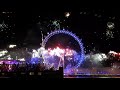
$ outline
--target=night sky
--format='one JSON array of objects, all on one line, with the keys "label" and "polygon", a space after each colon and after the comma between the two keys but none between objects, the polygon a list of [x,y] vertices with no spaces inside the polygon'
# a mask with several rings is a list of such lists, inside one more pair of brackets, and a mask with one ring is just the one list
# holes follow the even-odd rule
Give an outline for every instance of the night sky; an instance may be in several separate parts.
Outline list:
[{"label": "night sky", "polygon": [[[14,8],[4,8],[0,9],[0,47],[1,49],[6,47],[7,45],[12,44],[16,44],[21,47],[26,47],[30,45],[34,45],[39,46],[41,42],[41,30],[45,36],[47,33],[48,32],[54,31],[54,29],[58,26],[53,25],[53,22],[58,21],[56,22],[60,25],[60,29],[65,29],[71,31],[77,35],[82,41],[86,50],[89,52],[89,50],[93,50],[93,48],[101,52],[105,52],[106,53],[111,50],[113,50],[119,52],[120,52],[120,43],[119,45],[120,39],[120,18],[119,9],[117,8],[112,8],[104,9],[99,8],[95,9],[91,8],[81,8],[77,11],[70,10],[56,11],[44,11],[39,10],[39,8],[20,9]],[[66,14],[68,13],[70,14],[67,18]],[[3,21],[5,25],[3,27]],[[113,25],[110,27],[108,26]]]}]

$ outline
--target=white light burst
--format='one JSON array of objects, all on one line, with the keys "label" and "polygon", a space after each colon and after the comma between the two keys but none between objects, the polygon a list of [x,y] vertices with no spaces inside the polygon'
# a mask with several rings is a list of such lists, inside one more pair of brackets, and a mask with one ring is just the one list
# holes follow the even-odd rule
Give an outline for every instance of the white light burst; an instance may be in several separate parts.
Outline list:
[{"label": "white light burst", "polygon": [[2,50],[4,51],[0,51],[0,57],[4,56],[7,52],[8,54],[8,51],[6,50]]},{"label": "white light burst", "polygon": [[109,29],[113,29],[115,25],[113,24],[115,23],[109,22],[108,21],[107,26]]},{"label": "white light burst", "polygon": [[8,25],[4,23],[4,20],[0,25],[0,29],[4,30],[2,29],[7,28],[8,28]]},{"label": "white light burst", "polygon": [[69,11],[68,13],[67,11],[65,14],[65,17],[67,17],[67,19],[70,15]]},{"label": "white light burst", "polygon": [[25,58],[19,58],[21,59],[17,59],[20,61],[25,61]]},{"label": "white light burst", "polygon": [[54,25],[55,26],[55,30],[60,29],[60,23],[56,20],[55,19],[52,23],[52,25]]},{"label": "white light burst", "polygon": [[109,30],[107,30],[106,33],[107,39],[114,38],[113,33],[113,31]]},{"label": "white light burst", "polygon": [[17,46],[15,45],[9,45],[9,48],[13,48]]},{"label": "white light burst", "polygon": [[114,36],[113,33],[114,35],[113,29],[115,28],[115,24],[112,22],[108,22],[107,25],[106,35],[107,39],[115,38],[114,37]]}]

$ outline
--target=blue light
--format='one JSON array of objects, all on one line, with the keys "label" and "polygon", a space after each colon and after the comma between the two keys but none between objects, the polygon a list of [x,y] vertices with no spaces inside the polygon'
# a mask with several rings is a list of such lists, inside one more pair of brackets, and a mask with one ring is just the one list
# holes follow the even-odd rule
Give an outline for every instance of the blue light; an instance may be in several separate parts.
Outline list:
[{"label": "blue light", "polygon": [[79,61],[77,65],[76,66],[77,69],[81,64],[83,62],[84,58],[85,57],[83,44],[81,39],[79,39],[76,35],[71,32],[67,30],[56,30],[52,32],[46,36],[42,43],[42,47],[45,47],[46,45],[46,44],[51,37],[57,34],[62,34],[60,33],[65,34],[66,34],[74,38],[78,43],[81,50],[80,55]]},{"label": "blue light", "polygon": [[35,57],[37,58],[31,58],[31,63],[33,64],[37,64],[39,60],[39,58]]}]

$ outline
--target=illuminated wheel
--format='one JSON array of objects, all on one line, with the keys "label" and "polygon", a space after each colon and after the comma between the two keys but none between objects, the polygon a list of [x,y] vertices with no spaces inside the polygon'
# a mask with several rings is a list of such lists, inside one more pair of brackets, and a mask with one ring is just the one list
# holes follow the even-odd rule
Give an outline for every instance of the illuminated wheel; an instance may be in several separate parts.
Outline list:
[{"label": "illuminated wheel", "polygon": [[46,48],[46,45],[50,38],[54,36],[54,35],[63,34],[71,36],[73,39],[74,37],[75,42],[76,40],[78,44],[80,49],[80,57],[78,62],[76,66],[77,67],[79,67],[83,61],[84,59],[84,49],[83,45],[82,40],[77,37],[76,35],[69,31],[65,30],[57,30],[53,31],[46,36],[42,43],[42,47]]}]

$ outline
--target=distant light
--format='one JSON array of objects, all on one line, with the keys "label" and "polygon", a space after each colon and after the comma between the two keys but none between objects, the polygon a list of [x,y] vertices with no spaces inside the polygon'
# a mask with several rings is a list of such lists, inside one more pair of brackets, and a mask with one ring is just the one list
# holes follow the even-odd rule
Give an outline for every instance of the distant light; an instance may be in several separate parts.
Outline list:
[{"label": "distant light", "polygon": [[33,50],[33,53],[37,52],[34,48]]},{"label": "distant light", "polygon": [[17,46],[15,45],[9,45],[9,48],[13,48]]},{"label": "distant light", "polygon": [[[107,58],[106,54],[102,53],[96,53],[98,54],[93,54],[92,57],[91,57],[94,62],[98,63],[100,61],[106,60]],[[90,57],[89,56],[89,58],[90,58]]]},{"label": "distant light", "polygon": [[109,51],[109,54],[118,54],[114,51]]},{"label": "distant light", "polygon": [[5,14],[14,13],[12,12],[8,12],[4,11],[1,13]]},{"label": "distant light", "polygon": [[25,59],[23,58],[17,60],[21,61],[25,61]]},{"label": "distant light", "polygon": [[39,52],[34,49],[33,48],[32,54],[32,58],[39,58],[40,56],[39,57]]},{"label": "distant light", "polygon": [[109,22],[108,21],[107,26],[109,29],[113,29],[115,25],[113,24],[115,23]]},{"label": "distant light", "polygon": [[8,51],[6,50],[2,50],[4,51],[0,51],[0,57],[4,56],[7,52],[8,54]]},{"label": "distant light", "polygon": [[8,57],[8,60],[12,60],[12,58],[10,57]]},{"label": "distant light", "polygon": [[1,13],[5,13],[7,12],[3,12]]},{"label": "distant light", "polygon": [[65,17],[67,17],[67,19],[70,15],[69,11],[68,13],[67,11],[65,14]]},{"label": "distant light", "polygon": [[3,29],[8,28],[8,25],[4,23],[4,20],[0,25],[0,29]]}]

